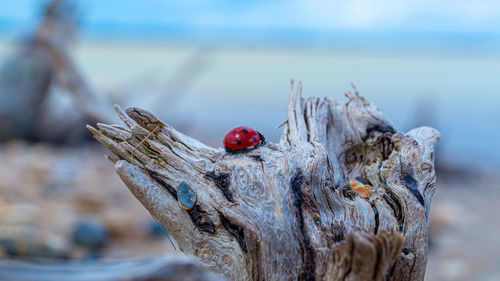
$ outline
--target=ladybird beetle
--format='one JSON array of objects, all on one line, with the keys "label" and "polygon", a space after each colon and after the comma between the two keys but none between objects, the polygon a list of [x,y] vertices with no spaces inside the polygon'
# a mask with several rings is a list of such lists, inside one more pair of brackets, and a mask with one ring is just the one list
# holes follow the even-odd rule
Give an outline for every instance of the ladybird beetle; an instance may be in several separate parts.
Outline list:
[{"label": "ladybird beetle", "polygon": [[257,131],[249,127],[245,126],[241,126],[232,129],[228,132],[224,138],[223,143],[226,151],[234,153],[240,152],[259,147],[260,145],[265,144],[265,140],[264,136]]}]

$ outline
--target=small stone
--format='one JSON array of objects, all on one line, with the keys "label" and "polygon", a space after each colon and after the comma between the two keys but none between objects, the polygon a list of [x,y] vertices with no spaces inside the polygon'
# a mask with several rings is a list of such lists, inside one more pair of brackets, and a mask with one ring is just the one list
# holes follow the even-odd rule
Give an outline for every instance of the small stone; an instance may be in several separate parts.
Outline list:
[{"label": "small stone", "polygon": [[196,193],[187,183],[183,182],[178,186],[177,193],[177,195],[178,201],[181,207],[186,210],[191,210],[196,202]]},{"label": "small stone", "polygon": [[0,248],[1,248],[3,253],[7,256],[18,256],[19,254],[17,248],[16,242],[14,239],[10,238],[4,238],[0,239]]},{"label": "small stone", "polygon": [[64,238],[57,235],[49,235],[46,240],[45,243],[45,256],[51,258],[65,259],[68,258],[69,254],[69,246],[67,242]]},{"label": "small stone", "polygon": [[103,224],[98,221],[90,219],[82,219],[75,224],[73,228],[72,235],[72,239],[75,244],[91,248],[102,248],[106,246],[108,242],[108,234]]}]

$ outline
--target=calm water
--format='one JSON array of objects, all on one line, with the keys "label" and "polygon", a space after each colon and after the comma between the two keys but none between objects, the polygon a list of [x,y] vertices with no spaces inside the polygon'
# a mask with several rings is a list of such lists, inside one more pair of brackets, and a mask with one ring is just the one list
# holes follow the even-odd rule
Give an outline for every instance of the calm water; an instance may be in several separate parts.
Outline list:
[{"label": "calm water", "polygon": [[[416,125],[431,125],[442,132],[441,153],[463,164],[500,164],[500,150],[497,145],[500,134],[500,55],[494,53],[482,54],[477,53],[436,51],[430,52],[397,52],[399,53],[275,48],[201,48],[163,43],[154,43],[83,41],[76,45],[74,54],[85,75],[99,91],[112,97],[124,106],[131,105],[144,106],[190,134],[218,147],[226,131],[235,126],[245,124],[258,128],[269,140],[277,140],[282,131],[273,128],[284,120],[290,77],[304,82],[304,96],[326,96],[334,99],[345,100],[343,93],[351,88],[350,83],[354,83],[362,94],[383,110],[399,131],[405,131]],[[13,50],[4,38],[0,43],[0,60]]]}]

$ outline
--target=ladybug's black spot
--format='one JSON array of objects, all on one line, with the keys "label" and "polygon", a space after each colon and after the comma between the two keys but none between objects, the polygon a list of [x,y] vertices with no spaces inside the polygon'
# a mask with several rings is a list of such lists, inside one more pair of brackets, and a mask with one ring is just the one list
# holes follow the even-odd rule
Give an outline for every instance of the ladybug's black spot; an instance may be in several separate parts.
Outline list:
[{"label": "ladybug's black spot", "polygon": [[241,145],[241,141],[240,140],[236,140],[236,143],[239,145]]},{"label": "ladybug's black spot", "polygon": [[245,133],[248,133],[248,130],[247,129],[243,129],[241,130]]},{"label": "ladybug's black spot", "polygon": [[256,137],[253,137],[252,139],[253,141],[257,141]]}]

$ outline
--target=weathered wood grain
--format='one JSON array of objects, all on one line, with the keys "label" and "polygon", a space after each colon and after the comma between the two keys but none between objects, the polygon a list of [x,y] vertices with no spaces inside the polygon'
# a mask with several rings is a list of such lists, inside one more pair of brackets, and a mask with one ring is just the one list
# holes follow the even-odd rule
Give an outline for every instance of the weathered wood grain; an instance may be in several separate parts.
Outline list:
[{"label": "weathered wood grain", "polygon": [[[428,216],[435,186],[434,151],[440,134],[432,128],[422,127],[406,133],[397,132],[380,110],[357,93],[346,92],[348,102],[339,102],[325,98],[301,98],[302,86],[300,82],[295,95],[293,81],[287,111],[289,116],[279,143],[269,143],[247,153],[229,154],[222,149],[209,147],[160,122],[151,112],[131,107],[124,112],[117,107],[117,112],[127,127],[98,124],[99,130],[89,127],[95,137],[113,153],[108,157],[116,163],[117,173],[133,194],[153,216],[166,226],[184,252],[197,256],[210,267],[222,273],[231,280],[423,280],[427,256]],[[176,187],[184,181],[198,194],[194,209],[184,210],[177,202]],[[348,183],[353,179],[371,186],[370,192],[361,198]],[[135,146],[157,127],[157,131],[132,153]]]}]

